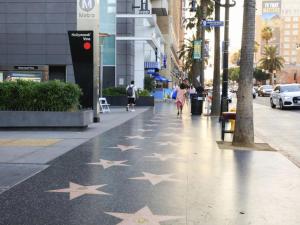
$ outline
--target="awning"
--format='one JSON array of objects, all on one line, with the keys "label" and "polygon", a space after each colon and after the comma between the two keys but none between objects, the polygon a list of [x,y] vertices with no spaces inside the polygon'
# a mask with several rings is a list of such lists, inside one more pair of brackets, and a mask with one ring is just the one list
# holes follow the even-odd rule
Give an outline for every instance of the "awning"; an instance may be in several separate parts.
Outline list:
[{"label": "awning", "polygon": [[156,73],[154,74],[153,75],[153,76],[156,81],[165,82],[172,82],[168,80],[168,79],[161,75],[157,73]]}]

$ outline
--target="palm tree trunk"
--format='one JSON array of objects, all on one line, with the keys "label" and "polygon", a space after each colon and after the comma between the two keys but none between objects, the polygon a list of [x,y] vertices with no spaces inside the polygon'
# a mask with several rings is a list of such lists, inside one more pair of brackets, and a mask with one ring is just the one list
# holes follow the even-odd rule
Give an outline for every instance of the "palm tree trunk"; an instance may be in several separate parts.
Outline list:
[{"label": "palm tree trunk", "polygon": [[233,141],[233,145],[237,145],[250,146],[254,144],[254,135],[253,112],[253,101],[252,94],[253,82],[253,68],[254,48],[255,26],[255,8],[256,0],[244,0],[243,32],[242,37],[241,60],[241,65],[239,83],[239,87],[237,97],[237,112],[236,123]]},{"label": "palm tree trunk", "polygon": [[[220,30],[219,26],[214,28],[215,32],[214,55],[214,66],[213,85],[213,94],[211,111],[211,115],[214,116],[219,116],[220,114],[220,107],[221,103],[220,98],[220,49]],[[220,20],[220,6],[217,4],[215,4],[215,20],[218,21]]]}]

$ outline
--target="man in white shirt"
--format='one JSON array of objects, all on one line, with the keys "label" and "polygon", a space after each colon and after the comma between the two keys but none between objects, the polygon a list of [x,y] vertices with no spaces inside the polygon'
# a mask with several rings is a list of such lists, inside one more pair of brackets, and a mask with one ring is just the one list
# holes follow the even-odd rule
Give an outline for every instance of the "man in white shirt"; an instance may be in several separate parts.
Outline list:
[{"label": "man in white shirt", "polygon": [[126,111],[129,111],[130,107],[132,112],[136,110],[134,108],[137,96],[137,90],[134,84],[134,81],[131,81],[131,84],[127,86],[126,90],[128,101],[127,108],[126,106]]}]

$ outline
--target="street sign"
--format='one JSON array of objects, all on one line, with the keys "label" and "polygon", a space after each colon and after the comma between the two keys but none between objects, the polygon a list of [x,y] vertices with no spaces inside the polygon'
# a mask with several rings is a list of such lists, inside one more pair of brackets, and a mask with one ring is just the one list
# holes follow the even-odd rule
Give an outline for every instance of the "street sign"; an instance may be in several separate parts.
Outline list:
[{"label": "street sign", "polygon": [[194,47],[193,58],[196,59],[201,59],[201,48],[202,40],[195,40],[194,43]]},{"label": "street sign", "polygon": [[202,22],[202,26],[205,27],[219,27],[224,26],[224,22],[222,21],[207,20],[203,20]]}]

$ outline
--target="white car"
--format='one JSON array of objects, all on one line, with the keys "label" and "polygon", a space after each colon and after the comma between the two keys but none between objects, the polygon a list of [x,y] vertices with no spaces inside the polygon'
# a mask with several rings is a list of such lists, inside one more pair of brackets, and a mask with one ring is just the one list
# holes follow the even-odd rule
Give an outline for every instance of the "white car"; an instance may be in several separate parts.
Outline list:
[{"label": "white car", "polygon": [[283,109],[291,107],[295,107],[300,106],[300,84],[279,84],[281,85],[277,85],[271,94],[270,99],[270,104],[272,108],[276,108],[277,106],[281,109]]}]

